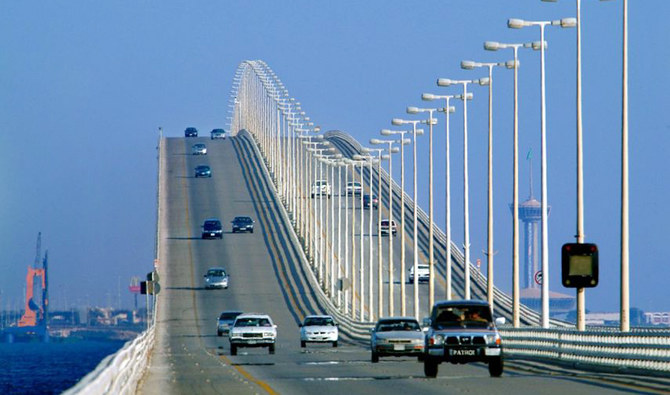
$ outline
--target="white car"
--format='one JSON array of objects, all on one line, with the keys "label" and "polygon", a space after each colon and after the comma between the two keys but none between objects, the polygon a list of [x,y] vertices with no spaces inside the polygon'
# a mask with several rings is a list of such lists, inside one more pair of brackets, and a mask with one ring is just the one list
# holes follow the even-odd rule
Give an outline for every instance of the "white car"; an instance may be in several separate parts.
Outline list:
[{"label": "white car", "polygon": [[348,182],[346,188],[346,192],[348,196],[352,195],[352,194],[356,195],[360,195],[362,192],[362,186],[360,182]]},{"label": "white car", "polygon": [[[417,275],[418,282],[428,282],[430,278],[430,272],[429,265],[423,264],[419,264],[418,267],[418,277]],[[412,265],[409,270],[409,274],[408,283],[414,283],[414,279],[415,275],[414,270],[414,266]]]},{"label": "white car", "polygon": [[300,344],[302,348],[306,347],[306,342],[332,343],[333,348],[338,346],[339,330],[331,315],[311,315],[304,318],[303,324],[300,324]]},{"label": "white car", "polygon": [[246,313],[237,316],[229,332],[229,338],[231,351],[231,355],[237,355],[237,349],[241,347],[267,347],[270,355],[275,353],[275,345],[277,334],[277,327],[273,322],[269,315],[257,313]]},{"label": "white car", "polygon": [[200,143],[198,144],[194,144],[192,147],[192,154],[195,155],[206,155],[207,153],[207,149],[205,144]]},{"label": "white car", "polygon": [[327,180],[318,180],[313,183],[311,191],[311,197],[313,198],[318,195],[326,195],[329,199],[331,196],[331,187]]}]

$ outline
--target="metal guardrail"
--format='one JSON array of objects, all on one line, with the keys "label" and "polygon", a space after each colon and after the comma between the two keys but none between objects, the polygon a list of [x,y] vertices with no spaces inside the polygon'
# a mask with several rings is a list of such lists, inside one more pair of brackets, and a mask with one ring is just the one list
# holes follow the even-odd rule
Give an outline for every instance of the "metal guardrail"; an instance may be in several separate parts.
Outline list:
[{"label": "metal guardrail", "polygon": [[670,330],[634,329],[630,332],[621,332],[616,329],[599,328],[581,332],[573,329],[557,328],[548,329],[538,328],[504,328],[499,328],[503,339],[503,345],[506,358],[553,361],[586,369],[647,374],[670,374]]}]

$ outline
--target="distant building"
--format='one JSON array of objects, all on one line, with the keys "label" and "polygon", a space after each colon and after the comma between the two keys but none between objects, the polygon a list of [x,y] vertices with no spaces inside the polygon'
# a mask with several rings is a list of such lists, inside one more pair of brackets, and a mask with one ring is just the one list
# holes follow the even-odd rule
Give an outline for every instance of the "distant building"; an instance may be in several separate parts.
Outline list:
[{"label": "distant building", "polygon": [[670,312],[645,312],[644,315],[645,324],[653,326],[670,326]]}]

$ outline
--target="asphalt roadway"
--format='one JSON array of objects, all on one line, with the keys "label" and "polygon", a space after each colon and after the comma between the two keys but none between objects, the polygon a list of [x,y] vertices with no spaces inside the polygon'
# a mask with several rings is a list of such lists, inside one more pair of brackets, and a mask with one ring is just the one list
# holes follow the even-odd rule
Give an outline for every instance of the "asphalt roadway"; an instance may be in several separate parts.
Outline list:
[{"label": "asphalt roadway", "polygon": [[[309,274],[278,207],[278,201],[249,138],[241,136],[213,141],[203,138],[165,138],[159,184],[160,216],[159,227],[161,288],[157,314],[156,343],[151,353],[149,367],[136,392],[143,394],[280,394],[455,393],[576,394],[644,392],[650,389],[602,375],[561,369],[553,366],[508,362],[501,378],[490,378],[485,364],[454,365],[441,363],[437,379],[426,379],[423,374],[423,366],[414,358],[382,358],[378,364],[371,363],[368,345],[349,340],[342,334],[338,347],[310,344],[305,348],[300,347],[298,324],[305,315],[324,312],[306,278]],[[275,355],[269,355],[266,348],[240,349],[237,356],[231,356],[228,338],[216,335],[216,319],[222,310],[269,313],[279,328]],[[230,274],[229,289],[206,290],[202,283],[207,267],[224,266]],[[225,226],[222,240],[201,240],[200,233],[203,220],[210,217],[219,217]],[[230,222],[235,215],[248,215],[256,221],[254,233],[231,233]],[[212,169],[212,178],[194,178],[193,169],[200,164],[209,164]],[[191,155],[191,145],[197,142],[207,143],[208,155]]]}]

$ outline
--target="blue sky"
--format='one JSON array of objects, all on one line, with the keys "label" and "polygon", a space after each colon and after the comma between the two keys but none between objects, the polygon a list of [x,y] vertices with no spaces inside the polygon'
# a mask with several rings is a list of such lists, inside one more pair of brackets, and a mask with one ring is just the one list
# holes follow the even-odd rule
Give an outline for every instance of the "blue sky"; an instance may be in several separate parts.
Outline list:
[{"label": "blue sky", "polygon": [[[126,288],[131,276],[144,276],[153,261],[157,129],[161,125],[168,136],[181,136],[186,126],[196,126],[202,132],[226,125],[230,87],[236,66],[245,59],[262,59],[270,65],[311,118],[325,130],[343,129],[365,143],[390,125],[392,117],[404,117],[407,105],[428,106],[420,100],[421,92],[456,93],[453,89],[436,87],[436,78],[481,78],[485,70],[460,70],[460,60],[501,61],[511,59],[511,50],[494,53],[483,51],[483,41],[526,42],[539,40],[539,29],[508,30],[507,18],[558,19],[575,15],[574,0],[545,3],[538,0],[493,1],[455,0],[410,2],[367,1],[143,2],[0,2],[0,144],[2,167],[0,247],[0,308],[21,304],[27,265],[33,262],[37,231],[43,232],[43,248],[50,250],[52,306],[119,303],[129,307],[132,299]],[[631,305],[650,311],[670,311],[665,261],[668,237],[665,226],[670,217],[665,201],[670,192],[668,164],[664,156],[670,145],[669,85],[670,53],[665,16],[670,15],[670,3],[663,0],[630,1]],[[621,93],[621,1],[582,1],[584,101],[586,241],[598,243],[601,253],[600,287],[587,292],[587,309],[601,311],[618,310]],[[575,30],[547,27],[547,71],[548,195],[552,209],[549,224],[551,290],[572,294],[560,285],[559,251],[562,244],[575,239]],[[494,145],[495,277],[500,288],[511,290],[511,184],[512,72],[498,68],[494,73]],[[475,86],[469,116],[472,257],[484,259],[486,223],[486,167],[487,89]],[[520,52],[520,152],[533,151],[534,193],[539,200],[539,53],[527,50]],[[453,231],[456,242],[462,244],[462,134],[461,107],[452,118]],[[420,203],[427,209],[427,138],[420,141]],[[521,161],[521,198],[528,196],[528,161]],[[444,148],[444,122],[440,117],[435,136],[436,152]],[[437,222],[444,224],[443,197],[436,198]],[[437,175],[435,192],[444,195],[444,181]],[[444,168],[444,155],[437,155],[436,171]],[[396,161],[393,171],[398,180],[400,167]]]}]

